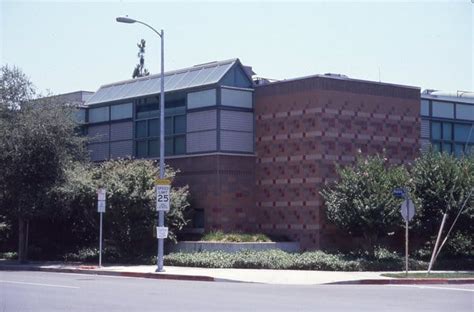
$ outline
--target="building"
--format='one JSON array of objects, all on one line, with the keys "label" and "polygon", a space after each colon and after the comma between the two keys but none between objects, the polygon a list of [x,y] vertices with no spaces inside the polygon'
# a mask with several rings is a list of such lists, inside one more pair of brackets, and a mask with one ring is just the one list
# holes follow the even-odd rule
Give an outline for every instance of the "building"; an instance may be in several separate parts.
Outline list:
[{"label": "building", "polygon": [[458,157],[473,150],[474,144],[474,93],[470,92],[460,91],[453,93],[430,90],[425,90],[421,95],[421,145],[423,150],[427,150],[431,144],[435,150],[444,152],[453,153]]},{"label": "building", "polygon": [[[420,152],[420,88],[353,79],[340,75],[327,74],[274,82],[263,80],[253,83],[251,68],[245,66],[237,59],[208,63],[165,73],[165,141],[166,163],[181,170],[176,183],[189,185],[192,194],[191,205],[195,213],[194,226],[198,228],[250,231],[281,235],[300,242],[303,248],[318,248],[342,244],[334,228],[326,223],[320,191],[325,183],[336,180],[335,163],[348,164],[354,160],[358,150],[371,154],[385,152],[391,162],[400,163],[413,160]],[[157,159],[159,155],[159,74],[102,86],[87,102],[86,124],[92,161],[98,161],[120,157],[131,157]]]}]

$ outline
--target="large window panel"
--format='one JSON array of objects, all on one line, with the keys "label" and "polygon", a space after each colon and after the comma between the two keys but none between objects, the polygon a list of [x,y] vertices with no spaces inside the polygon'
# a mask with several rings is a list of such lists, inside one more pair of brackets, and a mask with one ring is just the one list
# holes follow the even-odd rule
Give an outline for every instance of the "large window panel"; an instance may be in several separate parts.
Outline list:
[{"label": "large window panel", "polygon": [[92,123],[108,121],[109,119],[109,106],[105,106],[103,107],[93,108],[89,109],[89,122]]},{"label": "large window panel", "polygon": [[186,116],[184,115],[180,115],[182,116],[175,116],[174,119],[174,126],[173,124],[175,134],[185,133],[186,131]]},{"label": "large window panel", "polygon": [[112,105],[111,108],[111,119],[114,120],[124,119],[128,118],[132,118],[133,114],[133,104],[131,103],[124,103],[126,104]]},{"label": "large window panel", "polygon": [[159,136],[160,130],[160,119],[150,119],[152,120],[148,120],[148,136],[152,137],[156,137]]},{"label": "large window panel", "polygon": [[142,138],[147,137],[147,121],[140,121],[136,122],[136,130],[135,134],[136,138]]},{"label": "large window panel", "polygon": [[153,140],[149,140],[148,143],[148,153],[150,157],[159,157],[160,155],[160,141],[159,139],[155,139]]},{"label": "large window panel", "polygon": [[439,122],[432,122],[431,125],[431,138],[434,139],[441,139],[441,123]]},{"label": "large window panel", "polygon": [[147,141],[136,141],[136,156],[142,158],[147,156]]},{"label": "large window panel", "polygon": [[443,122],[443,130],[442,128],[443,134],[443,140],[452,140],[452,125],[451,123]]},{"label": "large window panel", "polygon": [[474,105],[460,104],[456,104],[456,118],[459,119],[470,120],[474,120]]},{"label": "large window panel", "polygon": [[433,101],[432,102],[432,116],[434,117],[449,118],[454,118],[454,104],[452,103]]},{"label": "large window panel", "polygon": [[222,88],[221,91],[221,104],[224,106],[231,106],[236,107],[247,108],[251,109],[252,107],[252,92],[248,91]]},{"label": "large window panel", "polygon": [[429,101],[427,100],[421,100],[421,103],[420,112],[422,116],[429,116],[430,112],[429,111]]},{"label": "large window panel", "polygon": [[474,129],[470,130],[474,125],[462,124],[455,124],[454,127],[454,137],[455,141],[460,142],[469,142],[474,143]]},{"label": "large window panel", "polygon": [[195,92],[188,93],[187,98],[188,109],[201,108],[199,107],[215,106],[217,102],[217,100],[216,89],[210,89],[212,90],[207,90]]}]

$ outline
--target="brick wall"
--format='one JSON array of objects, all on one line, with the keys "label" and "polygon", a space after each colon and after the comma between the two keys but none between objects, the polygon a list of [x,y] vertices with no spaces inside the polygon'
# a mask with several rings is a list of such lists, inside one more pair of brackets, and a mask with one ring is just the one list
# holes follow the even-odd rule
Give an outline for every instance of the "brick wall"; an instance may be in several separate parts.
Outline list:
[{"label": "brick wall", "polygon": [[325,183],[336,180],[334,163],[347,164],[353,162],[359,149],[366,154],[382,153],[384,149],[391,162],[398,163],[412,160],[419,153],[419,135],[420,131],[419,110],[419,89],[392,85],[321,77],[312,77],[290,81],[285,81],[257,87],[255,93],[256,140],[256,218],[259,231],[279,235],[284,235],[301,243],[303,248],[333,247],[344,244],[348,240],[326,221],[323,200],[319,194]]},{"label": "brick wall", "polygon": [[205,216],[205,230],[220,229],[227,231],[239,231],[252,232],[256,230],[255,203],[255,157],[249,156],[210,155],[169,159],[167,163],[181,171],[177,176],[176,183],[182,185],[186,184],[190,186],[192,208],[203,209]]}]

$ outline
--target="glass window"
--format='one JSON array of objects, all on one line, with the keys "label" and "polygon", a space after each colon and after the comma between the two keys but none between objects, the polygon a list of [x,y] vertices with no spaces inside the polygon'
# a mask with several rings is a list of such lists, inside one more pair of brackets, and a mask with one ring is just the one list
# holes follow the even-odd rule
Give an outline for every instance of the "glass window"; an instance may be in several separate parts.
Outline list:
[{"label": "glass window", "polygon": [[432,116],[435,117],[450,118],[454,118],[454,107],[453,103],[441,102],[433,101],[432,104]]},{"label": "glass window", "polygon": [[174,146],[174,154],[176,155],[180,155],[185,154],[186,148],[185,140],[185,136],[183,135],[184,136],[179,136],[175,137]]},{"label": "glass window", "polygon": [[137,157],[147,157],[147,141],[136,141],[136,153]]},{"label": "glass window", "polygon": [[462,142],[467,142],[469,138],[469,142],[474,142],[474,129],[471,130],[471,128],[474,128],[474,125],[462,124],[455,124],[454,127],[454,137],[455,141]]},{"label": "glass window", "polygon": [[433,150],[438,152],[441,151],[441,143],[435,142],[433,143],[432,144]]},{"label": "glass window", "polygon": [[462,156],[463,155],[463,151],[464,147],[462,144],[455,144],[455,156],[458,157]]},{"label": "glass window", "polygon": [[159,157],[160,151],[160,144],[159,139],[154,139],[156,140],[149,140],[149,146],[148,152],[149,150],[149,156],[152,157]]},{"label": "glass window", "polygon": [[452,124],[450,123],[445,123],[447,122],[443,123],[443,140],[452,140]]},{"label": "glass window", "polygon": [[146,121],[139,121],[137,122],[136,123],[136,129],[135,136],[138,138],[142,138],[147,136],[147,130]]},{"label": "glass window", "polygon": [[173,147],[173,138],[165,138],[165,155],[172,155],[174,154]]},{"label": "glass window", "polygon": [[185,133],[186,131],[186,119],[185,115],[181,115],[183,116],[175,116],[174,119],[174,133],[176,134]]},{"label": "glass window", "polygon": [[148,135],[151,136],[159,136],[160,130],[160,124],[159,119],[153,119],[148,121],[149,122],[148,127],[149,127],[149,131]]},{"label": "glass window", "polygon": [[456,104],[456,117],[457,119],[474,120],[474,105],[460,104]]},{"label": "glass window", "polygon": [[427,100],[421,100],[421,104],[420,111],[422,116],[429,116],[429,101]]},{"label": "glass window", "polygon": [[173,134],[173,130],[172,117],[166,117],[165,120],[165,135],[169,135]]},{"label": "glass window", "polygon": [[74,119],[77,123],[81,124],[85,123],[86,119],[86,110],[82,108],[81,108],[74,112]]},{"label": "glass window", "polygon": [[111,119],[114,120],[129,118],[132,118],[133,111],[133,107],[132,103],[124,103],[126,104],[112,105],[111,108]]},{"label": "glass window", "polygon": [[101,122],[108,121],[109,119],[109,106],[104,106],[106,107],[93,108],[89,109],[89,122],[93,123],[97,122]]},{"label": "glass window", "polygon": [[445,152],[451,154],[452,152],[452,144],[450,143],[443,143],[443,152]]},{"label": "glass window", "polygon": [[434,139],[441,139],[441,123],[439,122],[433,122],[431,123],[432,127],[431,138]]}]

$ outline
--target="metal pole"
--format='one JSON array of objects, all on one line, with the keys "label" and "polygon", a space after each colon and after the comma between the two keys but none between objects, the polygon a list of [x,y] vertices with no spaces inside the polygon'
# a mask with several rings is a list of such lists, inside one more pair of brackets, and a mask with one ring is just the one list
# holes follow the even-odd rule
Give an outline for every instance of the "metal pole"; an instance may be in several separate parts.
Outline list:
[{"label": "metal pole", "polygon": [[405,257],[405,264],[406,276],[408,276],[408,259],[409,245],[408,241],[409,237],[409,223],[408,219],[410,214],[409,210],[409,197],[407,193],[406,194],[406,200],[407,212],[407,216],[405,222],[405,228],[406,226],[405,233],[406,240],[405,244],[405,248],[406,252]]},{"label": "metal pole", "polygon": [[438,234],[433,251],[432,255],[427,272],[430,273],[436,257],[437,253],[437,251],[441,235],[443,231],[444,225],[447,217],[447,213],[446,212],[443,216],[442,222],[439,230]]},{"label": "metal pole", "polygon": [[102,236],[103,218],[103,214],[104,213],[100,212],[100,223],[99,240],[99,267],[103,266],[102,265]]},{"label": "metal pole", "polygon": [[[160,173],[160,179],[164,179],[165,170],[164,155],[165,155],[164,132],[165,127],[164,126],[165,120],[164,116],[165,106],[164,76],[164,32],[162,29],[160,33],[161,41],[161,61],[160,98],[160,161],[159,165]],[[159,237],[158,242],[157,273],[163,271],[163,239]],[[159,227],[164,227],[164,211],[158,211],[158,223]]]}]

